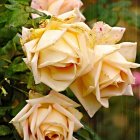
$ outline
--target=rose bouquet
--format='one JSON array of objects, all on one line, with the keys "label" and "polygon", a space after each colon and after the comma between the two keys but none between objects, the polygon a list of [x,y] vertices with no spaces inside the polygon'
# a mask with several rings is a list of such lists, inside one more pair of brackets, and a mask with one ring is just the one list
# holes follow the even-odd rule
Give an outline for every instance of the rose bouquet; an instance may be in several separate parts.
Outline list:
[{"label": "rose bouquet", "polygon": [[[131,84],[136,83],[130,69],[139,67],[140,65],[136,63],[134,63],[136,55],[136,49],[137,43],[126,42],[120,43],[119,42],[124,34],[125,28],[119,27],[112,27],[101,21],[95,23],[91,29],[84,21],[85,19],[80,11],[80,7],[84,4],[79,0],[74,0],[70,1],[66,0],[33,0],[31,3],[31,7],[37,10],[36,13],[31,15],[34,20],[40,19],[39,24],[35,27],[22,27],[22,31],[20,35],[20,42],[24,55],[22,63],[19,67],[26,64],[27,73],[24,75],[28,77],[29,71],[33,74],[34,87],[41,84],[46,88],[42,88],[45,95],[39,89],[38,91],[34,88],[29,85],[31,84],[26,85],[28,89],[26,104],[13,118],[10,122],[14,125],[21,138],[25,140],[75,140],[80,138],[74,136],[72,132],[76,133],[81,128],[87,127],[81,121],[83,116],[82,111],[78,111],[78,108],[81,104],[89,116],[92,118],[102,105],[107,108],[109,107],[109,99],[114,96],[128,95],[132,96],[133,94]],[[49,15],[47,19],[41,19],[40,11],[41,13]],[[7,83],[10,83],[9,79],[5,79]],[[73,95],[76,97],[74,102],[72,97]],[[69,95],[65,93],[69,90]],[[20,89],[19,92],[23,92]]]}]

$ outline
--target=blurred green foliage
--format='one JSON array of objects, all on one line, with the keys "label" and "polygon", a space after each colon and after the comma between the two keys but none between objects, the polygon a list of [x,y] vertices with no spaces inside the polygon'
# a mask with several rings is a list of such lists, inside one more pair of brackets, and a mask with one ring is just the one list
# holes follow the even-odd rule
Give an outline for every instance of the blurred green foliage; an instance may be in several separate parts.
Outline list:
[{"label": "blurred green foliage", "polygon": [[110,108],[108,109],[103,108],[99,110],[92,120],[89,120],[92,122],[94,129],[102,139],[109,140],[139,140],[140,136],[139,134],[140,128],[140,106],[139,98],[136,96],[132,97],[128,97],[124,96],[125,97],[115,97],[110,100]]},{"label": "blurred green foliage", "polygon": [[[131,8],[132,8],[133,0],[120,0],[115,2],[112,0],[98,0],[94,3],[91,1],[89,1],[88,5],[85,7],[83,12],[86,18],[87,22],[93,21],[103,21],[107,23],[112,26],[116,25],[119,21],[120,19],[126,21],[128,24],[136,26],[138,28],[140,28],[140,14],[133,12]],[[83,0],[84,3],[88,2],[86,1],[88,0]]]}]

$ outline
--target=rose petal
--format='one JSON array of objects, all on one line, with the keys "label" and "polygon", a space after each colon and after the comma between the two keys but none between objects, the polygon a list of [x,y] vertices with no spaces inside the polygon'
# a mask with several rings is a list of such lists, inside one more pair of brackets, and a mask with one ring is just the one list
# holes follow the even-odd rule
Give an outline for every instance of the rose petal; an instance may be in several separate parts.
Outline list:
[{"label": "rose petal", "polygon": [[104,44],[108,44],[110,45],[115,44],[120,41],[124,33],[125,29],[126,28],[118,27],[111,27],[108,25],[102,22],[98,22],[94,24],[92,31],[95,39],[95,43],[93,44],[97,45]]},{"label": "rose petal", "polygon": [[133,96],[133,92],[132,87],[131,85],[128,85],[126,89],[123,94],[123,95],[132,96]]},{"label": "rose petal", "polygon": [[83,116],[81,112],[80,112],[76,109],[72,107],[68,107],[68,109],[71,113],[72,114],[79,120],[81,120]]},{"label": "rose petal", "polygon": [[39,53],[38,52],[36,53],[35,54],[31,62],[31,66],[33,75],[34,76],[35,84],[39,84],[41,81],[40,77],[40,73],[38,69],[38,61]]},{"label": "rose petal", "polygon": [[23,27],[22,28],[22,43],[24,44],[30,37],[31,33],[31,29],[30,29]]},{"label": "rose petal", "polygon": [[54,51],[49,49],[45,49],[39,52],[39,54],[40,58],[39,56],[38,65],[39,65],[38,68],[42,68],[47,66],[52,65],[61,61],[65,59],[67,56],[65,53],[56,51],[57,50]]},{"label": "rose petal", "polygon": [[26,114],[29,110],[31,106],[28,104],[14,117],[10,122],[11,123],[16,122],[20,121],[18,120],[24,115],[22,114]]},{"label": "rose petal", "polygon": [[121,47],[119,51],[120,52],[122,56],[123,54],[123,58],[124,56],[126,60],[132,62],[134,62],[136,57],[137,45],[137,43],[125,42],[121,43],[120,44]]},{"label": "rose petal", "polygon": [[[66,89],[71,83],[73,81],[69,80],[71,81],[64,81],[60,80],[62,81],[58,80],[57,81],[52,78],[51,75],[51,71],[50,73],[49,69],[45,68],[43,68],[40,70],[41,74],[41,81],[45,84],[52,88],[53,89],[57,91],[62,91]],[[74,68],[73,73],[76,73],[74,71],[76,70]]]},{"label": "rose petal", "polygon": [[24,44],[23,49],[25,52],[27,56],[28,61],[32,61],[31,60],[33,56],[32,52],[31,52],[33,48],[34,48],[37,43],[39,39],[36,39],[32,40]]},{"label": "rose petal", "polygon": [[101,105],[97,100],[94,94],[90,94],[86,96],[83,96],[84,92],[83,94],[83,88],[82,90],[83,84],[82,86],[80,79],[78,82],[78,80],[74,82],[70,87],[70,88],[73,92],[75,96],[76,96],[83,106],[89,115],[90,117],[94,117],[93,116],[96,112],[101,106]]},{"label": "rose petal", "polygon": [[118,96],[123,95],[124,91],[126,90],[127,84],[123,83],[118,83],[118,87],[114,86],[116,85],[111,85],[101,90],[101,94],[100,92],[101,95],[99,95],[103,98],[106,98],[114,96]]},{"label": "rose petal", "polygon": [[41,134],[40,128],[37,128],[37,136],[38,140],[45,140],[45,137],[44,139],[42,132]]},{"label": "rose petal", "polygon": [[38,110],[36,110],[38,109],[34,110],[32,114],[30,116],[28,120],[29,122],[30,128],[32,135],[33,139],[36,139],[35,132],[36,121],[37,121]]},{"label": "rose petal", "polygon": [[85,21],[85,18],[82,14],[78,8],[75,8],[75,9],[69,12],[64,13],[58,16],[58,18],[63,20],[68,23],[71,23],[81,21]]},{"label": "rose petal", "polygon": [[117,53],[114,53],[110,55],[109,55],[103,60],[106,62],[110,64],[110,65],[114,65],[114,67],[119,67],[119,66],[123,68],[136,68],[140,66],[140,64],[138,64],[126,61],[126,60],[120,53],[116,52]]},{"label": "rose petal", "polygon": [[30,109],[27,113],[21,115],[23,116],[18,119],[19,122],[24,120],[28,118],[33,112],[33,111],[39,107],[40,105],[41,104],[37,104],[32,107]]},{"label": "rose petal", "polygon": [[39,108],[38,111],[37,119],[36,124],[37,129],[38,128],[48,115],[52,110],[52,107],[50,106],[47,108]]},{"label": "rose petal", "polygon": [[[30,140],[30,137],[28,127],[28,120],[24,120],[22,123],[23,131],[24,137],[23,135],[24,140]],[[36,139],[35,138],[35,140],[36,140]]]},{"label": "rose petal", "polygon": [[69,131],[68,136],[68,140],[72,140],[74,128],[74,122],[68,119]]},{"label": "rose petal", "polygon": [[63,4],[64,0],[58,0],[54,2],[49,6],[48,11],[54,15],[58,15],[61,7]]},{"label": "rose petal", "polygon": [[38,104],[48,103],[49,104],[58,102],[57,103],[59,104],[66,107],[79,107],[79,104],[78,104],[67,97],[63,95],[58,93],[58,92],[52,90],[49,95],[39,98],[27,100],[27,102],[33,106],[33,105]]},{"label": "rose petal", "polygon": [[82,127],[83,127],[83,126],[77,118],[74,117],[76,116],[74,116],[64,108],[58,104],[54,104],[53,107],[58,111],[69,118],[70,119],[75,123],[75,130],[77,130]]},{"label": "rose petal", "polygon": [[35,51],[39,51],[43,49],[48,47],[56,42],[65,32],[65,30],[46,30],[40,39],[38,43],[37,47]]},{"label": "rose petal", "polygon": [[101,94],[100,89],[98,84],[96,87],[95,93],[94,94],[96,95],[97,101],[101,103],[101,105],[107,108],[109,107],[109,105],[108,98],[101,98]]}]

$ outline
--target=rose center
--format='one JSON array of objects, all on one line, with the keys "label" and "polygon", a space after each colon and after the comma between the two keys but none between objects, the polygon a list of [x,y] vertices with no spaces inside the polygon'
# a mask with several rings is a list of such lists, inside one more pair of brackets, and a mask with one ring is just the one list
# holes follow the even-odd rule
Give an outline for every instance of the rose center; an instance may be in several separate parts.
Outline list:
[{"label": "rose center", "polygon": [[48,136],[45,136],[45,140],[51,140],[57,138],[59,136],[56,134],[52,135],[50,139]]}]

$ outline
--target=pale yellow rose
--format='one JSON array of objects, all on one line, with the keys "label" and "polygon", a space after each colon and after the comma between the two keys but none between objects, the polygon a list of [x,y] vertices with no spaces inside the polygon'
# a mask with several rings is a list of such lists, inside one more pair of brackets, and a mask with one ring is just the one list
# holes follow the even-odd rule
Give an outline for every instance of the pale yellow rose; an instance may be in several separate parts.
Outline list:
[{"label": "pale yellow rose", "polygon": [[76,109],[75,108],[79,106],[78,104],[67,97],[61,94],[54,91],[51,91],[48,95],[40,98],[32,99],[27,100],[27,104],[11,121],[16,128],[20,135],[24,140],[46,140],[44,139],[51,140],[74,140],[73,133],[82,127],[84,126],[78,121],[82,118],[82,114]]},{"label": "pale yellow rose", "polygon": [[94,52],[94,63],[93,67],[90,72],[78,78],[70,87],[90,116],[91,118],[94,114],[101,106],[108,107],[109,105],[108,99],[113,96],[128,95],[133,95],[132,89],[131,86],[135,81],[135,80],[131,72],[130,68],[136,68],[140,66],[140,65],[132,62],[135,60],[136,54],[136,43],[124,42],[125,43],[116,44],[122,37],[125,30],[124,28],[118,27],[113,27],[113,28],[108,25],[103,23],[104,22],[99,22],[94,25],[92,32],[93,32],[93,40],[94,44],[93,48]]},{"label": "pale yellow rose", "polygon": [[92,45],[92,41],[91,30],[86,24],[82,22],[78,22],[70,24],[68,22],[64,22],[63,20],[56,19],[52,19],[47,21],[46,23],[46,27],[37,29],[31,29],[23,28],[22,33],[22,39],[23,49],[25,53],[27,58],[24,58],[25,63],[26,63],[33,73],[36,85],[37,84],[41,82],[47,85],[53,89],[57,91],[62,91],[66,89],[77,77],[84,74],[90,70],[92,66],[91,63],[93,59],[93,50],[91,49]]},{"label": "pale yellow rose", "polygon": [[31,7],[37,10],[46,11],[51,14],[57,16],[70,11],[76,8],[80,9],[79,8],[84,4],[79,0],[32,0],[31,5]]}]

